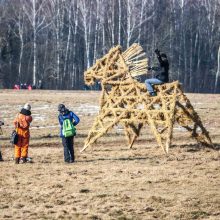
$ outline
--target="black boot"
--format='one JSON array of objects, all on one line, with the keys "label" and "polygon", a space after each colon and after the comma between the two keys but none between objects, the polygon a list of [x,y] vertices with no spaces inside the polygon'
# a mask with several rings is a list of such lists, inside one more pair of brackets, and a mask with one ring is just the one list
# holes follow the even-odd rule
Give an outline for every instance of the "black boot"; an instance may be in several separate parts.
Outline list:
[{"label": "black boot", "polygon": [[20,158],[15,158],[15,164],[19,164],[19,162]]},{"label": "black boot", "polygon": [[2,157],[1,150],[0,153],[0,161],[4,161]]},{"label": "black boot", "polygon": [[27,162],[26,157],[23,157],[20,159],[20,163],[26,163]]}]

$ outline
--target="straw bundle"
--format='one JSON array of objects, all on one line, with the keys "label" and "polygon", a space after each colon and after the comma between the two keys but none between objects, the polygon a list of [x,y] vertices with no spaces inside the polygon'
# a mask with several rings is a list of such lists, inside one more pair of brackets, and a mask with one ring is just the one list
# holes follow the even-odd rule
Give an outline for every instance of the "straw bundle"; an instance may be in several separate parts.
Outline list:
[{"label": "straw bundle", "polygon": [[138,44],[132,44],[127,50],[122,53],[122,56],[129,69],[129,71],[132,77],[133,77],[145,74],[147,73],[148,61],[148,60],[146,57],[146,55],[142,47]]}]

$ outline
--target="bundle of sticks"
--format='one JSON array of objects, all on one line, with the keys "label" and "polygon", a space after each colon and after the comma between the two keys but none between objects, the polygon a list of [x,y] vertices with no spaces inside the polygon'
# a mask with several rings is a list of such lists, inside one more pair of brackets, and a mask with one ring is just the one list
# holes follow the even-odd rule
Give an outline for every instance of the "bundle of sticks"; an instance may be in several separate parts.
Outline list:
[{"label": "bundle of sticks", "polygon": [[144,51],[143,50],[143,49],[139,44],[135,43],[136,44],[132,44],[127,50],[122,53],[122,56],[125,61],[125,62],[129,68],[129,71],[132,77],[139,76],[147,73],[148,64],[148,60]]}]

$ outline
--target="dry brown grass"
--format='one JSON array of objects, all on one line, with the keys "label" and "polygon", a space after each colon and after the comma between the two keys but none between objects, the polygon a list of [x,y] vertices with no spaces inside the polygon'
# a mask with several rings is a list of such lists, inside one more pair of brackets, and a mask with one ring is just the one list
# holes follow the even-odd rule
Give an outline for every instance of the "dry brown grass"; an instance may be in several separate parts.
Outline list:
[{"label": "dry brown grass", "polygon": [[[143,133],[135,144],[132,150],[128,149],[122,132],[118,127],[116,132],[112,131],[108,136],[101,138],[99,142],[81,154],[79,152],[83,146],[83,142],[92,124],[97,110],[99,92],[45,91],[17,91],[0,91],[0,113],[6,124],[3,128],[5,133],[1,138],[2,151],[5,162],[0,163],[1,170],[0,175],[0,219],[157,219],[220,219],[220,159],[219,155],[220,141],[220,117],[220,95],[194,94],[187,94],[191,102],[201,117],[205,127],[209,130],[216,149],[210,149],[196,145],[195,141],[189,138],[186,132],[175,126],[173,144],[169,154],[165,156],[154,140],[148,128],[143,129]],[[31,130],[32,137],[29,155],[34,158],[34,164],[23,164],[15,165],[11,159],[13,155],[13,149],[9,144],[8,138],[12,129],[12,120],[21,106],[27,101],[31,103],[34,119]],[[78,127],[78,135],[75,140],[76,164],[63,164],[63,150],[58,136],[57,105],[62,102],[68,106],[80,116],[81,122]]]}]

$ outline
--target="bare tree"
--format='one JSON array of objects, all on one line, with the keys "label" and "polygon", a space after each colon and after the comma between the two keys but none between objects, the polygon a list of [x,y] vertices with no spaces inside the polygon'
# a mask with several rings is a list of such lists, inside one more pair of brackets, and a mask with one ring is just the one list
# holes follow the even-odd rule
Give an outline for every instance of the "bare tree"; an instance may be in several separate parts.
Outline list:
[{"label": "bare tree", "polygon": [[218,62],[217,60],[218,64],[215,80],[215,84],[214,91],[217,92],[217,88],[219,80],[220,72],[220,47],[219,45],[218,54]]},{"label": "bare tree", "polygon": [[80,17],[81,15],[82,23],[83,26],[82,26],[84,34],[85,46],[85,59],[86,67],[89,68],[91,64],[90,63],[90,53],[91,37],[92,19],[92,2],[87,0],[81,0],[79,3]]},{"label": "bare tree", "polygon": [[[14,31],[14,35],[19,38],[20,42],[20,51],[18,69],[18,81],[21,82],[22,80],[21,70],[22,66],[22,60],[24,51],[25,41],[24,43],[25,39],[24,40],[28,27],[26,21],[25,23],[26,17],[24,11],[24,5],[22,5],[20,0],[18,1],[12,1],[9,3],[11,8],[13,11],[13,17],[11,18],[13,21],[15,25]],[[19,6],[21,5],[22,7]]]},{"label": "bare tree", "polygon": [[46,3],[46,0],[34,0],[28,1],[30,0],[27,0],[23,1],[23,8],[26,15],[32,27],[33,35],[33,84],[36,85],[37,83],[37,37],[38,33],[50,25],[50,23],[46,23],[46,16],[44,13],[44,7]]},{"label": "bare tree", "polygon": [[171,78],[178,79],[183,83],[186,91],[197,92],[202,91],[215,92],[219,91],[219,65],[216,73],[217,60],[215,54],[219,54],[220,24],[220,0],[117,0],[111,1],[103,0],[0,0],[0,70],[0,75],[3,79],[5,85],[10,86],[15,83],[15,78],[30,83],[37,84],[40,79],[44,79],[45,88],[67,89],[71,88],[78,89],[83,87],[83,71],[116,44],[120,44],[124,48],[129,47],[133,42],[141,43],[151,61],[155,59],[154,51],[156,47],[167,53],[171,64]]}]

